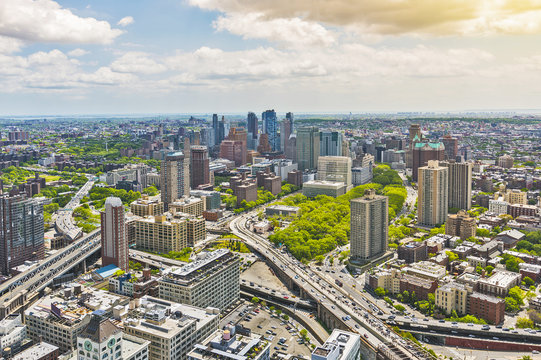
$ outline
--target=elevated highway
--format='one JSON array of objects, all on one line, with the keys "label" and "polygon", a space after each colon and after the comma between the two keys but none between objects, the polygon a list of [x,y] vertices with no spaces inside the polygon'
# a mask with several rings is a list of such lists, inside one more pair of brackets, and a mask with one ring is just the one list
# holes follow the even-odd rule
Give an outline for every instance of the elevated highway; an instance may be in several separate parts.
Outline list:
[{"label": "elevated highway", "polygon": [[83,234],[82,230],[74,224],[72,215],[74,210],[79,205],[82,198],[88,194],[94,184],[94,180],[89,180],[80,190],[74,195],[68,204],[62,209],[58,210],[58,215],[55,223],[55,227],[58,232],[63,234],[69,241],[73,241],[81,237]]},{"label": "elevated highway", "polygon": [[305,265],[278,250],[265,239],[253,233],[246,226],[248,214],[232,220],[230,224],[233,233],[243,239],[247,245],[264,256],[277,273],[288,279],[290,287],[299,289],[302,297],[310,298],[318,304],[318,316],[331,328],[339,328],[361,334],[361,338],[364,344],[364,358],[376,359],[376,355],[385,359],[433,359],[432,355],[417,347],[413,342],[409,343],[390,330],[388,326],[372,314],[373,310],[361,304],[351,305],[341,301],[349,295],[340,287],[308,269]]},{"label": "elevated highway", "polygon": [[37,297],[43,289],[52,283],[54,279],[59,277],[67,273],[75,267],[85,263],[86,259],[101,250],[100,235],[100,230],[98,229],[85,236],[52,256],[39,262],[35,267],[8,280],[0,285],[0,320],[12,313],[17,312],[23,309]]}]

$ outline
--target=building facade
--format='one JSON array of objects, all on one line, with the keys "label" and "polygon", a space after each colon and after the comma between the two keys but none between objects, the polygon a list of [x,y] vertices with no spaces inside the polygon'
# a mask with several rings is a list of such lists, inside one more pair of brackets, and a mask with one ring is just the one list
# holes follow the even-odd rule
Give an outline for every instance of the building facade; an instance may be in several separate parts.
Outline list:
[{"label": "building facade", "polygon": [[418,221],[420,225],[433,226],[444,223],[447,219],[448,207],[448,168],[439,165],[438,161],[429,161],[427,166],[419,168],[418,193]]},{"label": "building facade", "polygon": [[320,150],[319,137],[319,129],[316,127],[304,127],[298,129],[296,138],[297,160],[299,168],[302,171],[312,169],[316,169],[317,167]]},{"label": "building facade", "polygon": [[105,202],[105,211],[101,212],[101,245],[102,265],[106,266],[110,264],[114,264],[123,271],[128,271],[129,266],[128,245],[124,211],[124,207],[120,198],[114,197],[108,197]]},{"label": "building facade", "polygon": [[189,171],[189,161],[186,161],[184,154],[181,152],[167,154],[165,158],[161,163],[160,174],[161,197],[165,210],[168,210],[169,204],[185,195],[189,195],[190,188],[189,183],[190,176]]},{"label": "building facade", "polygon": [[352,159],[348,157],[340,156],[320,156],[318,159],[318,170],[317,174],[318,180],[330,181],[335,182],[341,182],[345,184],[349,188],[352,184],[352,170],[351,172]]},{"label": "building facade", "polygon": [[441,165],[448,168],[448,204],[449,208],[454,208],[466,210],[470,210],[472,203],[472,177],[473,163],[458,163],[454,161],[441,162]]},{"label": "building facade", "polygon": [[206,146],[193,145],[191,148],[191,187],[196,188],[200,185],[210,184],[210,178],[209,161],[208,150]]},{"label": "building facade", "polygon": [[350,201],[351,213],[351,238],[350,242],[352,259],[360,262],[366,262],[378,256],[382,255],[387,251],[388,239],[388,197],[376,195],[374,189],[367,189],[363,198],[354,199]]}]

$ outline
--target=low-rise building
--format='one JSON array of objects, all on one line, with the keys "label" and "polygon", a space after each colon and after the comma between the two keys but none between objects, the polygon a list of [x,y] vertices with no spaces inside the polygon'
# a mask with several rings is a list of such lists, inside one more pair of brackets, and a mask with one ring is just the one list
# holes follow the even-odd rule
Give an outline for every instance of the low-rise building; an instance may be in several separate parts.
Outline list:
[{"label": "low-rise building", "polygon": [[416,263],[413,263],[403,269],[404,272],[418,277],[436,281],[442,279],[446,275],[446,271],[445,267],[428,261],[421,261]]},{"label": "low-rise building", "polygon": [[278,215],[276,216],[296,217],[300,215],[300,208],[295,206],[277,205],[270,205],[272,206],[268,206],[265,210],[265,214],[268,216],[273,216]]},{"label": "low-rise building", "polygon": [[312,353],[311,360],[356,360],[360,358],[360,336],[357,334],[337,329],[335,329],[324,344],[316,347]]},{"label": "low-rise building", "polygon": [[60,348],[61,353],[77,348],[77,337],[90,321],[90,316],[93,311],[102,310],[106,316],[112,316],[114,307],[121,306],[128,306],[129,298],[104,291],[78,285],[67,287],[41,298],[24,312],[25,323],[29,337],[35,341],[44,341]]},{"label": "low-rise building", "polygon": [[532,264],[524,263],[519,263],[519,272],[522,277],[522,281],[526,277],[532,278],[531,279],[535,282],[539,282],[541,279],[541,265]]},{"label": "low-rise building", "polygon": [[319,195],[326,195],[332,197],[337,197],[346,193],[346,184],[342,182],[333,182],[321,180],[314,180],[303,183],[303,195],[304,195],[310,198],[315,197]]},{"label": "low-rise building", "polygon": [[238,256],[227,249],[219,249],[214,251],[201,253],[195,261],[177,269],[173,269],[166,273],[159,281],[159,297],[166,300],[201,307],[212,307],[224,309],[239,298],[240,294],[240,266]]},{"label": "low-rise building", "polygon": [[197,343],[206,338],[218,328],[219,320],[219,310],[211,308],[204,309],[145,296],[139,300],[139,305],[129,314],[129,318],[124,324],[126,334],[150,342],[148,349],[149,353],[148,360],[187,360],[187,354]]},{"label": "low-rise building", "polygon": [[21,314],[12,314],[7,316],[7,317],[0,321],[0,356],[2,355],[2,351],[7,348],[10,348],[11,353],[17,353],[20,348],[22,343],[26,337],[27,333],[25,324],[22,323]]},{"label": "low-rise building", "polygon": [[501,200],[497,200],[491,199],[493,200],[489,200],[489,211],[498,215],[505,214],[507,214],[508,208],[509,203],[505,201]]},{"label": "low-rise building", "polygon": [[503,243],[503,248],[506,249],[514,248],[518,242],[524,238],[525,238],[525,234],[517,230],[511,229],[512,230],[508,230],[500,232],[494,239],[496,241]]},{"label": "low-rise building", "polygon": [[474,252],[476,256],[481,257],[488,259],[492,258],[495,256],[499,255],[500,253],[498,249],[499,246],[497,241],[493,240],[481,245],[475,245],[473,246]]},{"label": "low-rise building", "polygon": [[44,342],[40,342],[36,344],[12,357],[11,360],[55,360],[59,357],[60,353],[59,349],[57,346]]},{"label": "low-rise building", "polygon": [[393,295],[401,292],[400,287],[400,272],[396,269],[389,269],[373,268],[366,274],[365,278],[365,282],[368,286],[374,290],[378,288],[382,288]]},{"label": "low-rise building", "polygon": [[471,255],[467,257],[468,264],[473,267],[476,268],[477,266],[486,267],[487,259],[485,258]]},{"label": "low-rise building", "polygon": [[479,279],[478,284],[478,290],[480,293],[487,294],[499,297],[504,297],[508,295],[509,290],[515,286],[520,285],[521,281],[521,276],[519,273],[515,273],[507,271],[498,271],[500,270],[492,272],[494,273],[488,278],[483,278]]},{"label": "low-rise building", "polygon": [[127,273],[122,275],[109,278],[109,291],[122,295],[134,298],[139,298],[146,295],[157,296],[158,294],[158,277],[152,276],[151,274],[151,270],[147,268],[142,271],[142,274],[137,274]]},{"label": "low-rise building", "polygon": [[412,275],[402,274],[400,278],[400,292],[408,291],[410,294],[415,293],[415,298],[421,300],[428,300],[428,294],[433,294],[437,288],[438,284],[436,280],[431,280],[426,278],[422,278]]},{"label": "low-rise building", "polygon": [[398,246],[398,259],[403,260],[408,264],[426,260],[428,256],[427,251],[427,247],[425,242],[410,241],[406,244]]},{"label": "low-rise building", "polygon": [[270,360],[270,342],[266,340],[260,335],[249,333],[239,334],[235,326],[228,326],[223,330],[217,330],[200,343],[194,345],[194,349],[187,354],[188,360]]}]

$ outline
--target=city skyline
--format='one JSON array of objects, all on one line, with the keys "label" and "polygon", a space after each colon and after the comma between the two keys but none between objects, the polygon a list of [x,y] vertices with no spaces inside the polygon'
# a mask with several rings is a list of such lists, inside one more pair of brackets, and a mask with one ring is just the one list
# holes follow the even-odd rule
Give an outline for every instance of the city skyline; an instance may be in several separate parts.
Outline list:
[{"label": "city skyline", "polygon": [[0,74],[2,115],[57,114],[124,114],[200,112],[238,112],[276,108],[299,113],[308,111],[317,112],[450,111],[537,109],[541,56],[535,45],[539,39],[541,12],[534,2],[520,6],[506,0],[489,6],[483,1],[453,1],[444,7],[430,2],[351,2],[298,1],[293,4],[288,2],[211,0],[145,1],[125,6],[125,2],[52,0],[5,0],[0,7],[0,61],[2,68]]}]

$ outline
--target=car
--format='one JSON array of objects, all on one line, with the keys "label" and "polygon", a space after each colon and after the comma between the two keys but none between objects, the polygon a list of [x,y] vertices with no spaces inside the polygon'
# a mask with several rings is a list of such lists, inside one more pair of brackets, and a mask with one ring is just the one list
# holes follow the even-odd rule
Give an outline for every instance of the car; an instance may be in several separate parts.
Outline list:
[{"label": "car", "polygon": [[490,330],[490,326],[486,325],[483,325],[482,328],[482,330]]},{"label": "car", "polygon": [[466,325],[472,327],[473,325],[473,323],[469,323]]},{"label": "car", "polygon": [[508,328],[503,328],[502,331],[506,331],[507,332],[511,330]]},{"label": "car", "polygon": [[278,346],[274,346],[274,347],[275,350],[279,350],[279,347]]},{"label": "car", "polygon": [[363,336],[368,339],[368,335],[365,333]]},{"label": "car", "polygon": [[428,322],[429,320],[429,319],[425,317],[423,320],[424,321]]},{"label": "car", "polygon": [[532,353],[533,354],[539,354],[541,353],[537,350],[533,350]]},{"label": "car", "polygon": [[444,319],[440,319],[439,322],[441,323],[445,323],[445,320]]},{"label": "car", "polygon": [[475,338],[475,335],[471,334],[469,334],[469,337],[474,338]]},{"label": "car", "polygon": [[359,329],[361,327],[357,324],[355,324],[355,328]]}]

